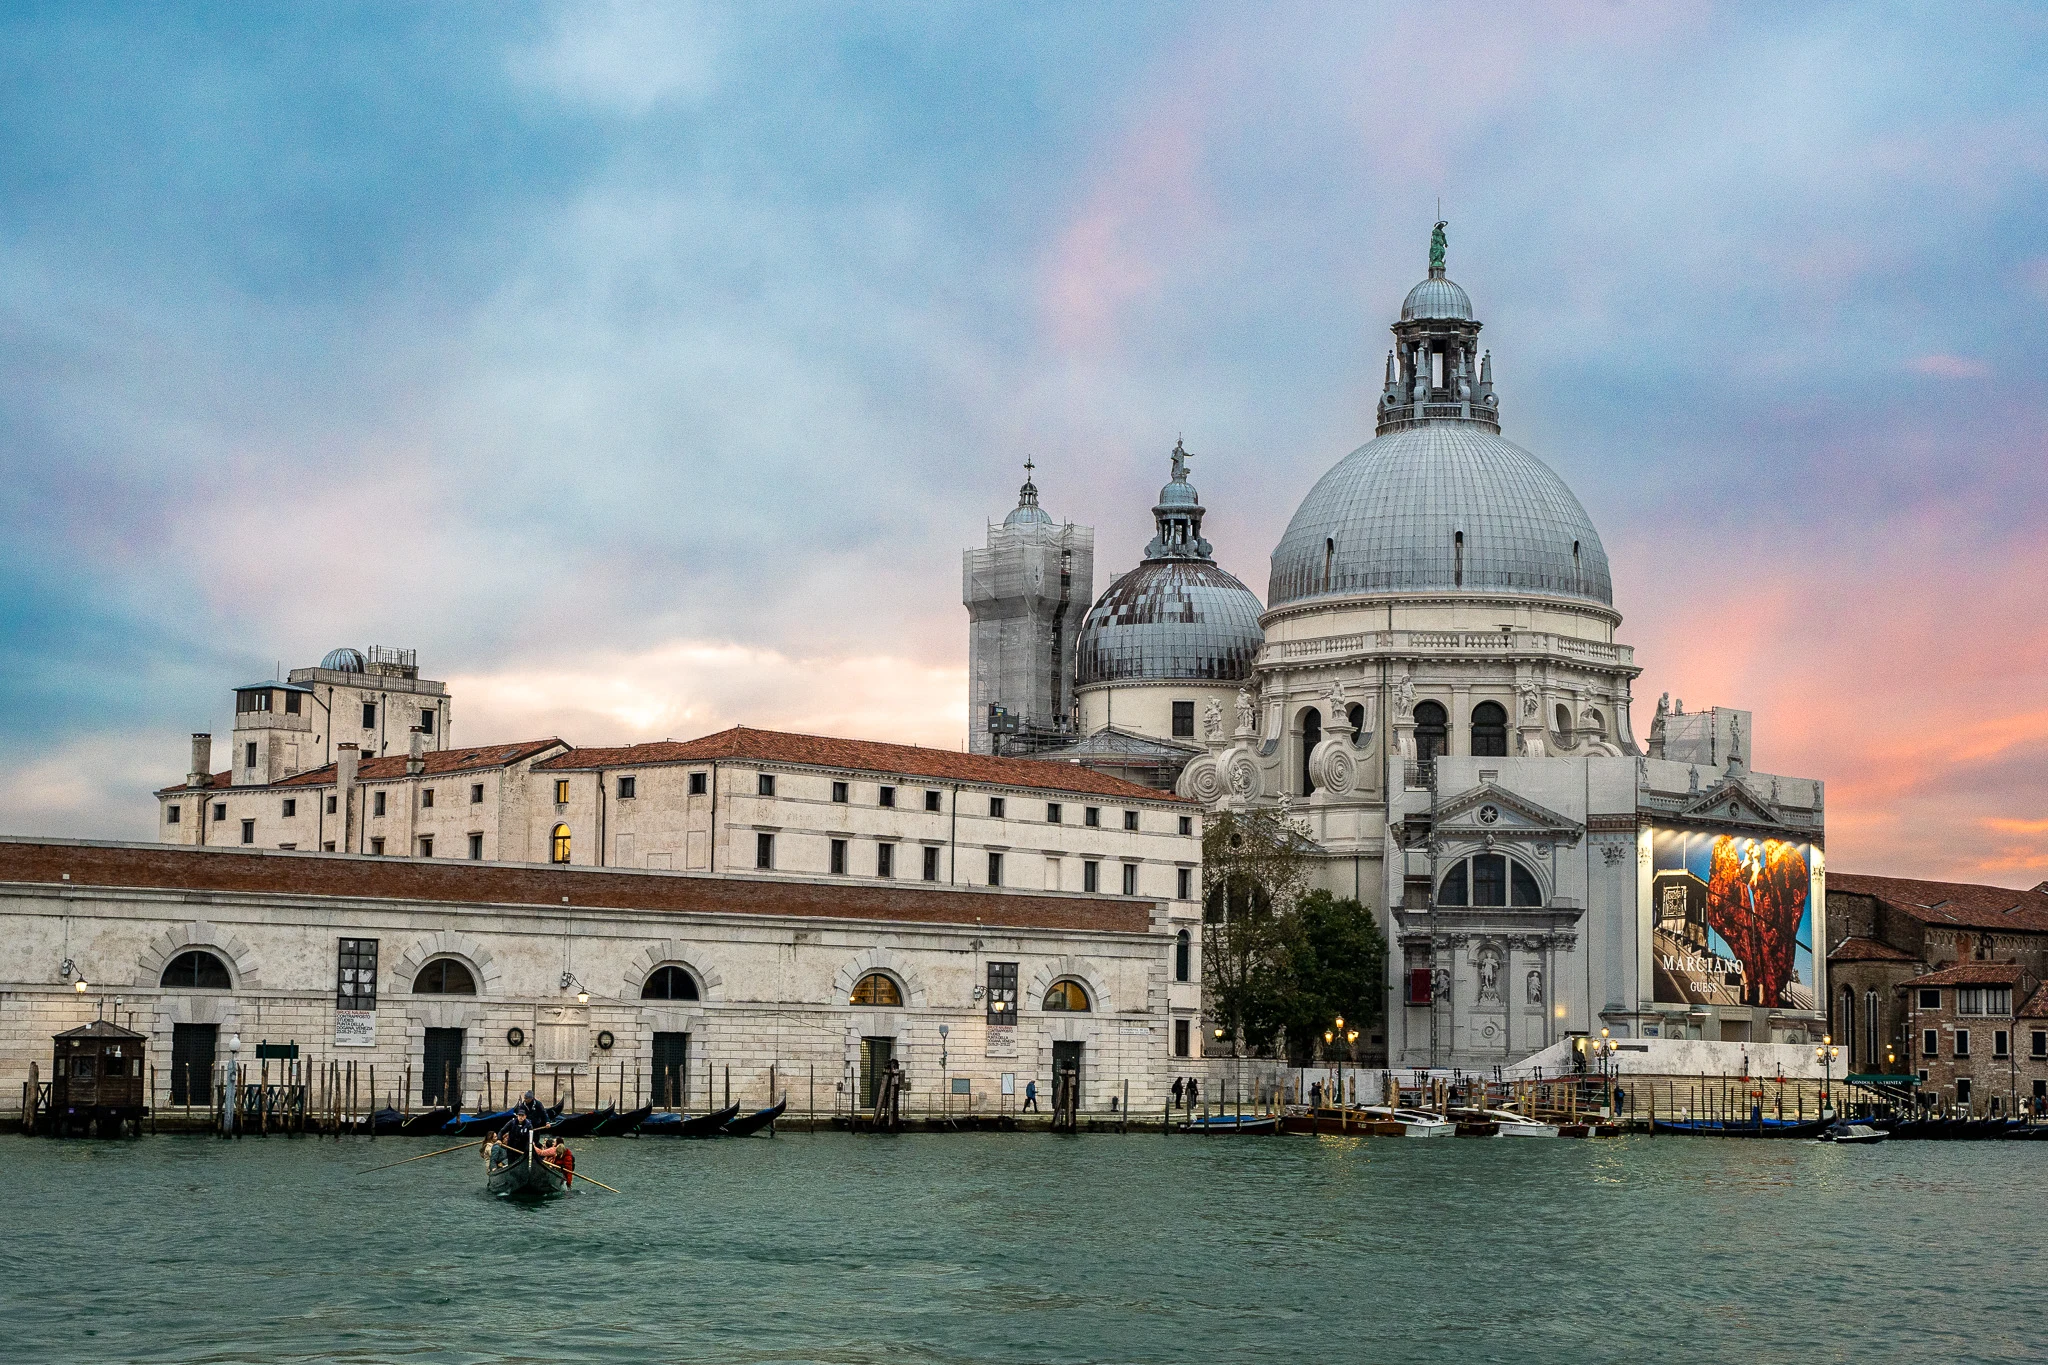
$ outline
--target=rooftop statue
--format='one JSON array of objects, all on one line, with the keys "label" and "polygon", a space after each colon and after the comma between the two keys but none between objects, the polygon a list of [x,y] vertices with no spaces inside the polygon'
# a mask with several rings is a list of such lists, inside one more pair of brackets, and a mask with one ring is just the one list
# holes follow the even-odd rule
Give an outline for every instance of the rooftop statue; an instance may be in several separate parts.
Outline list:
[{"label": "rooftop statue", "polygon": [[1429,266],[1433,273],[1441,273],[1445,268],[1446,242],[1445,228],[1448,221],[1438,221],[1434,226],[1430,246]]},{"label": "rooftop statue", "polygon": [[1171,481],[1185,482],[1188,474],[1187,459],[1191,457],[1191,452],[1185,452],[1182,439],[1177,439],[1176,445],[1171,455]]}]

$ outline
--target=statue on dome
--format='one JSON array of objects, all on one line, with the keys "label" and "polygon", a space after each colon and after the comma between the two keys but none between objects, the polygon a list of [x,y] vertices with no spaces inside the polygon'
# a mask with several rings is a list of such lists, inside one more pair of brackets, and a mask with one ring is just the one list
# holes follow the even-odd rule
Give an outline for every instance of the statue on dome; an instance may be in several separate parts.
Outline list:
[{"label": "statue on dome", "polygon": [[1177,438],[1176,445],[1171,454],[1171,481],[1185,482],[1188,474],[1187,460],[1192,454],[1185,451],[1182,440]]},{"label": "statue on dome", "polygon": [[1445,268],[1446,244],[1445,229],[1447,225],[1447,220],[1439,220],[1434,226],[1430,246],[1429,264],[1432,274],[1440,274]]}]

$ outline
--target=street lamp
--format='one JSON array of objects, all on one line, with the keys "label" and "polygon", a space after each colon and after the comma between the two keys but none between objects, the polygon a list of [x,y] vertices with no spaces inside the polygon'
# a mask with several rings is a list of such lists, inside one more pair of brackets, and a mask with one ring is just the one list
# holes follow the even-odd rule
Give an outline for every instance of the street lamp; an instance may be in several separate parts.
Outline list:
[{"label": "street lamp", "polygon": [[1840,1057],[1840,1048],[1832,1044],[1832,1035],[1824,1035],[1822,1044],[1815,1048],[1815,1062],[1824,1066],[1824,1081],[1821,1095],[1822,1117],[1827,1118],[1835,1117],[1830,1109],[1831,1101],[1831,1064]]}]

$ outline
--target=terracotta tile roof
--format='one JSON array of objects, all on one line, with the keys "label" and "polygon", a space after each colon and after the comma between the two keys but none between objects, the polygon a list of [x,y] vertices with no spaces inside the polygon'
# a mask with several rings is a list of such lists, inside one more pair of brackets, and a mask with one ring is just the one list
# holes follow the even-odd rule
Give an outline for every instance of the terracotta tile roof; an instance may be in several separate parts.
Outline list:
[{"label": "terracotta tile roof", "polygon": [[1828,955],[1828,961],[1844,963],[1871,961],[1912,962],[1917,960],[1910,954],[1877,940],[1863,937],[1850,937]]},{"label": "terracotta tile roof", "polygon": [[536,765],[539,769],[570,770],[725,760],[790,764],[909,777],[1051,791],[1091,793],[1117,799],[1180,802],[1173,794],[1112,777],[1073,763],[989,756],[898,744],[736,727],[690,741],[661,741],[623,747],[576,749]]},{"label": "terracotta tile roof", "polygon": [[433,859],[72,842],[0,837],[0,882],[306,897],[376,898],[418,902],[616,909],[631,911],[782,916],[1127,933],[1147,933],[1156,902],[1138,898],[1045,895],[956,887],[926,887],[920,883],[818,882],[615,869],[585,869]]},{"label": "terracotta tile roof", "polygon": [[1994,886],[1848,874],[1829,871],[1827,877],[1828,892],[1870,896],[1923,922],[1938,925],[2048,933],[2048,893]]},{"label": "terracotta tile roof", "polygon": [[1913,977],[1902,983],[1902,987],[1969,985],[2016,985],[2020,978],[2019,964],[2008,962],[1974,962],[1960,964],[1941,970]]},{"label": "terracotta tile roof", "polygon": [[2048,1018],[2048,982],[2039,987],[2029,1001],[2020,1009],[2018,1018]]},{"label": "terracotta tile roof", "polygon": [[[568,748],[564,741],[552,737],[509,743],[426,752],[424,774],[428,776],[502,768],[556,747]],[[359,761],[357,782],[389,781],[406,776],[406,754],[367,758]],[[290,788],[334,785],[337,767],[331,763],[319,768],[307,770],[274,782],[269,786]],[[183,783],[160,789],[158,795],[171,795],[191,791],[247,791],[264,789],[250,784],[237,788],[231,785],[232,770],[216,775],[212,788],[193,788]]]}]

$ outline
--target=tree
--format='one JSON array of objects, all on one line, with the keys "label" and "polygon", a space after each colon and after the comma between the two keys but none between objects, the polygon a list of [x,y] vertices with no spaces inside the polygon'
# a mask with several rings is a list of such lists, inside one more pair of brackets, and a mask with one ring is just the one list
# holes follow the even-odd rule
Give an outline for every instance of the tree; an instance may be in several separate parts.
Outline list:
[{"label": "tree", "polygon": [[1260,1051],[1270,1046],[1286,1024],[1287,975],[1293,906],[1305,881],[1309,840],[1301,831],[1272,811],[1225,811],[1210,817],[1204,832],[1204,895],[1203,970],[1209,1013],[1231,1038],[1233,1053],[1244,1045]]},{"label": "tree", "polygon": [[1299,1066],[1311,1062],[1324,1033],[1339,1015],[1362,1030],[1379,1021],[1383,1010],[1387,942],[1371,912],[1355,899],[1338,897],[1322,889],[1300,895],[1286,921],[1287,927],[1279,1009],[1289,1060]]}]

